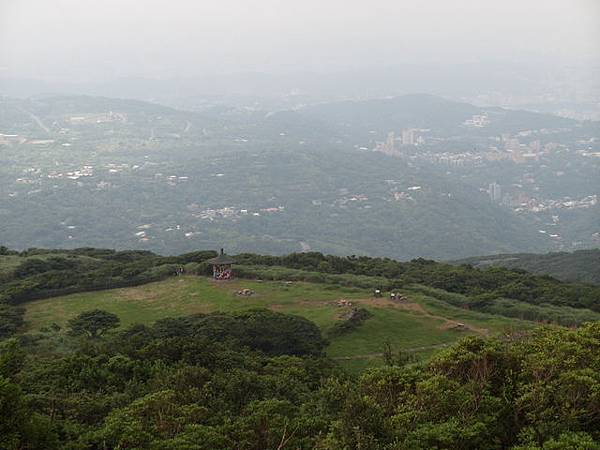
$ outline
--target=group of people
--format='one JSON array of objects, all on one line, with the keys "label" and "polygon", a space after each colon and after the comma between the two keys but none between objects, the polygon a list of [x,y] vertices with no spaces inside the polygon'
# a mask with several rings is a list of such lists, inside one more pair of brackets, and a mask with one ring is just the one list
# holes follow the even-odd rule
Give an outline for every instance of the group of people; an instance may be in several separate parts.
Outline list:
[{"label": "group of people", "polygon": [[232,278],[233,274],[231,267],[225,266],[215,266],[213,270],[213,276],[215,280],[228,280]]},{"label": "group of people", "polygon": [[[406,300],[406,298],[402,295],[398,293],[392,292],[390,292],[390,300],[395,301],[402,300]],[[375,289],[374,292],[374,297],[378,297],[376,298],[382,297],[382,291],[379,289]]]}]

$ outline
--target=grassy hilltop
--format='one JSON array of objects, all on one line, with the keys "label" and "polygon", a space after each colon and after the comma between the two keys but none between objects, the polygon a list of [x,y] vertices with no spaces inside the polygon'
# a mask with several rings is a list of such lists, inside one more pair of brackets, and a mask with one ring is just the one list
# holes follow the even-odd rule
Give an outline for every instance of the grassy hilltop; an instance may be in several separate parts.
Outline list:
[{"label": "grassy hilltop", "polygon": [[[542,323],[572,326],[600,318],[600,287],[578,283],[562,282],[544,275],[533,275],[520,270],[493,267],[477,268],[467,265],[458,266],[420,259],[404,263],[382,258],[328,256],[313,252],[276,257],[251,254],[237,255],[237,280],[217,284],[209,278],[210,268],[204,261],[216,254],[211,251],[201,251],[174,257],[166,257],[143,251],[119,251],[98,249],[54,250],[31,249],[22,253],[2,248],[0,257],[0,338],[17,333],[37,333],[60,328],[59,335],[64,334],[69,320],[86,310],[101,309],[118,315],[122,329],[137,324],[152,325],[158,320],[198,314],[241,312],[258,308],[304,317],[317,325],[327,340],[326,353],[348,367],[356,369],[382,364],[382,354],[386,348],[422,357],[467,335],[496,336],[508,330],[526,329]],[[389,301],[389,292],[397,292],[406,297],[401,301]],[[249,297],[236,295],[241,289],[250,289],[255,293]],[[373,298],[374,288],[383,290],[382,298]],[[352,307],[338,305],[339,300],[352,301]],[[179,268],[184,268],[186,276],[174,276]],[[353,310],[358,310],[359,321],[352,320]]]},{"label": "grassy hilltop", "polygon": [[[26,305],[25,326],[30,332],[39,331],[54,323],[64,328],[68,320],[87,310],[98,308],[118,315],[123,328],[137,323],[150,324],[160,319],[200,313],[223,312],[236,312],[256,308],[267,308],[274,311],[303,316],[317,324],[327,337],[335,324],[343,320],[350,308],[337,306],[337,300],[348,299],[354,306],[367,309],[372,315],[360,327],[348,334],[332,337],[326,350],[328,355],[337,358],[348,367],[359,367],[382,364],[381,354],[387,342],[395,349],[425,355],[434,349],[453,342],[469,334],[485,336],[498,333],[508,328],[527,328],[531,323],[461,309],[409,289],[400,291],[409,301],[393,302],[386,298],[373,298],[371,290],[303,282],[236,280],[218,283],[205,277],[183,276],[135,287],[93,292],[88,292],[34,301]],[[256,293],[249,297],[237,296],[237,290],[250,289]]]}]

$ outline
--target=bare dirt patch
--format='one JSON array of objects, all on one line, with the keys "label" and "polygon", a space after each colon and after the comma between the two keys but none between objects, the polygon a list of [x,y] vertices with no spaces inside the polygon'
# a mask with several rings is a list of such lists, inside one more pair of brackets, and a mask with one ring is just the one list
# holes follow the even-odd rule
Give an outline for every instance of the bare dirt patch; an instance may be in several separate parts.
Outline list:
[{"label": "bare dirt patch", "polygon": [[454,330],[460,332],[466,332],[470,331],[478,334],[486,336],[489,334],[489,330],[484,328],[480,328],[469,324],[448,319],[444,319],[447,320],[441,325],[437,328],[444,330]]},{"label": "bare dirt patch", "polygon": [[352,300],[356,303],[359,303],[364,305],[377,307],[380,308],[386,308],[390,307],[403,310],[416,312],[425,315],[430,315],[420,304],[412,302],[400,301],[392,301],[387,299],[381,298],[369,298],[371,299],[366,299]]}]

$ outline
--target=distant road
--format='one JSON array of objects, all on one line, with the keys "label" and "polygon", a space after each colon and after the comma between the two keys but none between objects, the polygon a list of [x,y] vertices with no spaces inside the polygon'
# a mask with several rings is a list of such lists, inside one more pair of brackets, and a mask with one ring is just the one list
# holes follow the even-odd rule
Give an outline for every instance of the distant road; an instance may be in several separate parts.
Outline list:
[{"label": "distant road", "polygon": [[22,110],[22,111],[28,114],[36,123],[42,130],[49,134],[51,133],[51,131],[42,121],[38,116],[27,110],[23,109]]}]

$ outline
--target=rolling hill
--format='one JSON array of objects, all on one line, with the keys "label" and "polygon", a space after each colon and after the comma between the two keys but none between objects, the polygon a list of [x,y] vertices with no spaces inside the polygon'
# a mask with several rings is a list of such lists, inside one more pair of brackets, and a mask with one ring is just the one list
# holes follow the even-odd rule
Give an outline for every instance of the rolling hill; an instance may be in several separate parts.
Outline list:
[{"label": "rolling hill", "polygon": [[[163,257],[147,252],[94,249],[60,250],[33,250],[19,254],[4,248],[0,258],[0,337],[20,332],[37,333],[52,333],[65,328],[70,319],[85,311],[99,309],[118,315],[124,328],[138,324],[150,325],[158,320],[198,314],[243,312],[258,308],[301,316],[315,323],[328,339],[327,354],[350,368],[357,368],[381,364],[385,346],[424,357],[433,351],[466,335],[493,336],[511,329],[530,329],[539,321],[570,325],[600,319],[599,289],[498,268],[479,269],[420,260],[404,263],[383,259],[325,256],[317,253],[295,254],[279,257],[244,254],[236,256],[236,270],[240,279],[221,284],[204,276],[211,269],[204,261],[215,254],[209,250],[173,257]],[[359,311],[366,316],[355,324],[352,316]],[[402,295],[400,300],[390,299],[390,292]],[[186,276],[173,276],[183,267]],[[382,296],[373,295],[376,288],[382,290]],[[251,295],[240,295],[246,288]]]},{"label": "rolling hill", "polygon": [[482,130],[470,130],[461,125],[474,115],[487,113],[490,117],[491,123],[485,130],[486,133],[513,133],[518,130],[537,129],[543,127],[552,128],[571,127],[575,125],[576,121],[555,116],[523,111],[515,111],[498,108],[484,108],[465,103],[458,102],[427,94],[412,94],[392,98],[354,101],[347,101],[308,106],[299,110],[304,115],[318,119],[330,125],[339,127],[340,130],[367,133],[372,130],[399,130],[407,128],[418,128],[429,129],[440,135],[453,135],[469,133],[480,134]]},{"label": "rolling hill", "polygon": [[[34,301],[26,305],[25,326],[29,332],[49,331],[51,325],[56,324],[64,329],[68,321],[84,311],[97,308],[119,315],[123,328],[138,323],[149,325],[160,319],[200,313],[225,312],[238,312],[260,308],[305,317],[318,325],[326,337],[334,326],[350,313],[351,307],[337,305],[340,298],[350,301],[353,306],[366,309],[372,315],[357,329],[348,334],[330,337],[326,353],[345,366],[354,369],[382,364],[382,353],[387,342],[396,350],[424,356],[470,334],[481,336],[495,335],[509,329],[528,329],[533,323],[483,313],[466,311],[410,289],[399,291],[408,299],[402,302],[393,302],[385,298],[374,298],[371,290],[300,282],[238,280],[220,285],[205,277],[180,277],[136,287],[75,294]],[[255,293],[247,298],[236,293],[243,289],[250,289]]]},{"label": "rolling hill", "polygon": [[496,255],[468,258],[455,262],[459,264],[471,264],[477,267],[488,267],[493,266],[522,269],[532,273],[550,275],[560,280],[596,284],[600,284],[600,249],[591,249],[572,252],[560,252],[544,254],[532,254],[524,253]]}]

